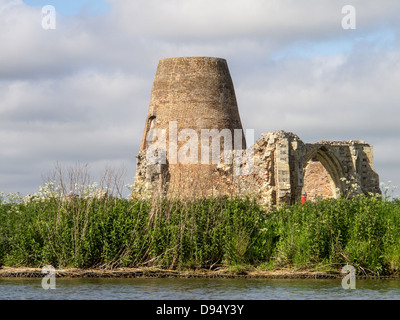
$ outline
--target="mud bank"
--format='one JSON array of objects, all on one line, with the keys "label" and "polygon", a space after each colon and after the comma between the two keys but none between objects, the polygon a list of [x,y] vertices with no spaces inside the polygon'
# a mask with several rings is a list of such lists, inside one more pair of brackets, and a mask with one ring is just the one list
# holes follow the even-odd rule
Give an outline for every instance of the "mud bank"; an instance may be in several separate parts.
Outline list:
[{"label": "mud bank", "polygon": [[[265,271],[258,270],[250,271],[232,272],[226,269],[214,271],[206,270],[188,270],[182,271],[151,268],[119,268],[110,270],[106,269],[81,269],[69,268],[67,269],[56,269],[56,277],[59,278],[203,278],[226,279],[232,278],[267,279],[341,279],[344,275],[339,270],[335,271],[323,272],[308,270],[281,269]],[[44,275],[41,268],[18,268],[4,267],[0,269],[0,278],[42,278]],[[374,275],[357,275],[358,279],[400,279],[399,275],[382,276]]]}]

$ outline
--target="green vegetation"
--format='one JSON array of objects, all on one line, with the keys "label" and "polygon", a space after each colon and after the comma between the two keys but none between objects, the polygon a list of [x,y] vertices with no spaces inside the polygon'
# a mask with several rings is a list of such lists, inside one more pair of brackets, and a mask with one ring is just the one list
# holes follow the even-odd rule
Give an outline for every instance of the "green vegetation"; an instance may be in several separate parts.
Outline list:
[{"label": "green vegetation", "polygon": [[324,200],[267,211],[250,200],[207,199],[190,201],[166,200],[151,203],[143,200],[129,200],[97,193],[90,194],[83,192],[78,196],[60,196],[52,184],[41,195],[22,199],[14,194],[6,199],[0,195],[0,264],[8,266],[40,267],[48,264],[58,267],[70,267],[89,268],[154,266],[165,268],[193,269],[198,268],[214,269],[218,266],[224,266],[239,274],[248,267],[268,269],[279,267],[314,268],[340,268],[347,263],[356,267],[359,272],[382,275],[400,273],[400,201],[376,195],[368,197],[363,195],[348,199]]}]

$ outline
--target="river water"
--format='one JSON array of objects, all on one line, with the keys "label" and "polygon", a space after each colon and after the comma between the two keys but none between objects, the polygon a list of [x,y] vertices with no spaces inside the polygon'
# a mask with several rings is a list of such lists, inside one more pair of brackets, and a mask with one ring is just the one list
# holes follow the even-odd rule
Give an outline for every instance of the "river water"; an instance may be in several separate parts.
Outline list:
[{"label": "river water", "polygon": [[228,279],[84,279],[56,279],[56,289],[43,290],[42,279],[35,279],[0,279],[0,300],[134,300],[266,300],[344,300],[349,299],[354,300],[381,300],[390,299],[400,300],[400,280],[357,280],[355,289],[343,289],[341,280],[323,279],[310,280],[302,279],[292,280]]}]

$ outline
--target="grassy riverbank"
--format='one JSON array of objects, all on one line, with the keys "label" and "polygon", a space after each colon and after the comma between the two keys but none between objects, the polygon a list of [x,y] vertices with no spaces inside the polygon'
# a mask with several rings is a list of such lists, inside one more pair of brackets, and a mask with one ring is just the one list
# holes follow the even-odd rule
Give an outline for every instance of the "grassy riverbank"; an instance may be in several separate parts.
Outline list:
[{"label": "grassy riverbank", "polygon": [[9,267],[37,267],[52,265],[57,268],[73,267],[78,268],[157,267],[171,270],[218,269],[225,268],[232,273],[240,273],[247,270],[273,270],[279,268],[292,268],[314,270],[337,270],[347,263],[355,266],[360,274],[385,275],[400,274],[400,202],[376,196],[371,197],[359,196],[352,199],[321,200],[268,212],[250,200],[213,199],[190,201],[163,201],[152,203],[146,201],[121,199],[104,196],[97,197],[50,197],[25,200],[16,197],[0,204],[0,264]]}]

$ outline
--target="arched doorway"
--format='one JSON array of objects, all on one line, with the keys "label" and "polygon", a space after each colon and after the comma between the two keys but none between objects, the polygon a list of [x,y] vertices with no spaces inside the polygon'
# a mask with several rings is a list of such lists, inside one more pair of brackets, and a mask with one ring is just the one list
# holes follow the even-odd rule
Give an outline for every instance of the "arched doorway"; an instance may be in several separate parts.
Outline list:
[{"label": "arched doorway", "polygon": [[303,172],[304,172],[302,194],[307,193],[307,200],[314,201],[319,198],[325,199],[330,198],[337,198],[342,190],[342,184],[340,179],[343,175],[342,169],[338,161],[335,156],[328,152],[326,148],[323,147],[313,154],[305,164]]}]

